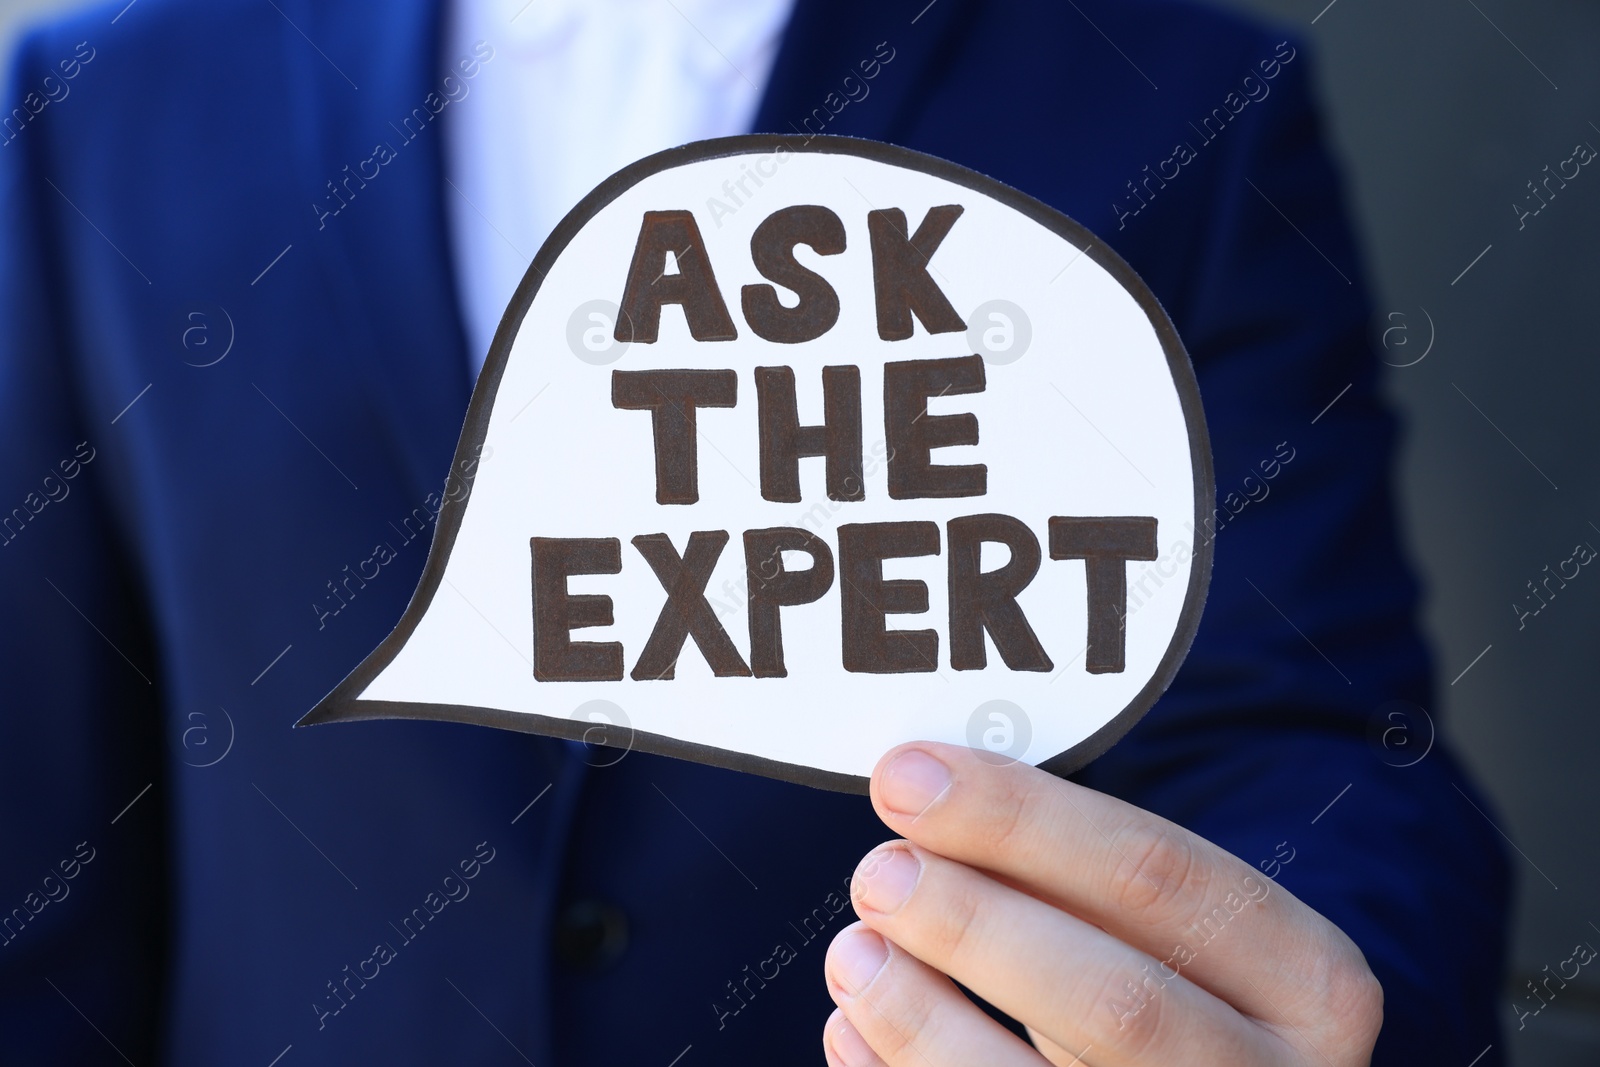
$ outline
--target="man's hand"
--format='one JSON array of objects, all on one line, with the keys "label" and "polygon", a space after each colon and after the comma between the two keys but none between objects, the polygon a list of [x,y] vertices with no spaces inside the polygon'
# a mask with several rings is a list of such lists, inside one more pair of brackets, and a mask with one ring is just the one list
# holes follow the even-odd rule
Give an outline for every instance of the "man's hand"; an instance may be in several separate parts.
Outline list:
[{"label": "man's hand", "polygon": [[[1028,766],[948,745],[918,742],[888,752],[873,773],[871,797],[881,819],[906,838],[874,849],[856,870],[851,896],[861,921],[840,932],[829,949],[825,974],[838,1009],[825,1025],[824,1047],[833,1067],[1007,1067],[1149,1065],[1367,1065],[1382,1018],[1382,991],[1357,947],[1336,927],[1244,862],[1169,821]],[[1030,1028],[1036,1050],[1014,1037],[964,997],[952,978]]]}]

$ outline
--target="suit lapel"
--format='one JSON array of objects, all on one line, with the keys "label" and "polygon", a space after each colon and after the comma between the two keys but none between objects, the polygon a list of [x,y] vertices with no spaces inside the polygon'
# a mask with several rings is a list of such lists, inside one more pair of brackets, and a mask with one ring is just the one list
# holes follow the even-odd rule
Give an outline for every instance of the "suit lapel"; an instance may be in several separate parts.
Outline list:
[{"label": "suit lapel", "polygon": [[[452,104],[422,124],[437,91],[442,5],[436,0],[349,0],[337,4],[284,0],[283,51],[291,70],[291,102],[304,135],[297,141],[299,182],[315,196],[307,239],[324,271],[326,290],[339,307],[338,335],[318,349],[351,362],[401,464],[408,491],[417,498],[437,488],[446,472],[471,390],[445,210],[443,123]],[[798,0],[753,128],[762,131],[840,134],[891,141],[915,113],[915,105],[969,12],[971,0],[945,0],[866,4],[845,0]]]},{"label": "suit lapel", "polygon": [[348,360],[389,439],[389,454],[398,457],[409,498],[418,501],[442,485],[461,426],[471,388],[444,209],[444,159],[441,123],[448,117],[448,103],[435,115],[440,77],[438,50],[441,10],[436,0],[322,3],[311,0],[281,0],[286,19],[284,51],[292,70],[293,100],[304,136],[298,140],[301,179],[313,198],[307,238],[325,275],[326,291],[338,307],[337,335],[317,347],[330,358]]}]

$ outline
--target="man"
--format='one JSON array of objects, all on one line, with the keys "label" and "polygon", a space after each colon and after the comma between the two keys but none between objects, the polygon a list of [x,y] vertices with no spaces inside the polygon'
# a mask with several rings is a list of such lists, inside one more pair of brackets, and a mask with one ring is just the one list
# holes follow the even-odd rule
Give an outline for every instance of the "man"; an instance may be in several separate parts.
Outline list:
[{"label": "man", "polygon": [[[629,39],[583,6],[144,0],[91,10],[29,36],[14,67],[0,149],[6,217],[0,267],[0,486],[6,496],[0,595],[8,613],[0,804],[6,823],[0,1043],[14,1062],[815,1063],[818,1037],[834,1063],[1362,1063],[1498,1063],[1493,1004],[1507,894],[1504,861],[1448,751],[1393,760],[1388,701],[1428,705],[1428,663],[1415,629],[1415,587],[1399,556],[1387,481],[1394,429],[1379,400],[1354,252],[1310,100],[1307,58],[1297,44],[1199,8],[1161,2],[761,5],[729,43],[715,5],[628,9],[652,28]],[[1127,258],[1166,305],[1193,356],[1207,407],[1219,487],[1215,578],[1199,638],[1173,689],[1123,742],[1066,786],[1027,768],[990,769],[945,746],[911,746],[885,757],[868,802],[697,766],[446,724],[374,723],[293,731],[289,726],[387,633],[416,583],[471,384],[509,274],[594,168],[736,122],[797,137],[843,134],[893,141],[985,171],[1071,214]],[[1036,1032],[1038,1052],[964,1004],[943,971]],[[630,132],[624,121],[652,91],[685,101]],[[663,62],[701,39],[734,71]],[[866,854],[886,836],[877,816],[913,843]],[[504,121],[511,84],[531,127]],[[577,87],[621,87],[608,104]]]}]

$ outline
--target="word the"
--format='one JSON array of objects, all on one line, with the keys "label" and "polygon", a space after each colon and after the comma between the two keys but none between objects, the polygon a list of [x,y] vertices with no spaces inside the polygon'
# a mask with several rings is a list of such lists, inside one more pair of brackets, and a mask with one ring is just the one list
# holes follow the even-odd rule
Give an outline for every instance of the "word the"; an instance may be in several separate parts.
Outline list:
[{"label": "word the", "polygon": [[[1557,190],[1551,188],[1550,183],[1555,180],[1560,189],[1565,189],[1567,182],[1579,176],[1581,167],[1585,166],[1596,157],[1596,150],[1586,142],[1575,146],[1573,154],[1558,164],[1554,174],[1548,164],[1543,167],[1544,177],[1536,186],[1535,180],[1529,180],[1526,184],[1532,195],[1524,198],[1522,203],[1515,202],[1511,205],[1519,220],[1519,231],[1525,228],[1527,219],[1538,215],[1554,200]],[[1547,195],[1540,195],[1540,186]],[[1524,208],[1523,204],[1536,205]],[[1567,169],[1570,164],[1570,174]]]},{"label": "word the", "polygon": [[[397,558],[399,551],[390,541],[384,541],[375,546],[373,554],[357,564],[353,574],[348,564],[341,569],[342,579],[330,580],[325,583],[331,595],[311,605],[317,618],[319,631],[325,628],[327,619],[339,615],[365,586],[380,575],[382,567]],[[487,458],[481,445],[474,456],[462,460],[447,479],[443,495],[436,493],[428,494],[423,504],[402,519],[400,526],[390,525],[400,536],[402,549],[434,526],[446,501],[458,501],[464,498],[471,484],[480,457]]]},{"label": "word the", "polygon": [[[727,1019],[739,1014],[765,985],[778,977],[783,967],[797,958],[798,952],[790,941],[778,942],[770,956],[758,963],[753,971],[747,963],[742,969],[743,979],[737,983],[731,979],[725,984],[731,998],[723,1003],[713,999],[710,1006],[717,1018],[719,1030],[725,1029]],[[851,876],[844,878],[845,891],[841,894],[838,890],[830,891],[825,897],[821,906],[815,908],[797,926],[791,921],[789,925],[799,936],[802,949],[821,936],[832,920],[849,906],[849,890]]]},{"label": "word the", "polygon": [[[458,861],[459,878],[453,873],[446,875],[441,884],[443,895],[438,891],[429,891],[423,903],[402,920],[401,927],[393,927],[402,939],[401,949],[410,943],[451,903],[464,901],[472,891],[466,883],[477,877],[485,866],[495,858],[495,850],[484,841],[475,846],[474,857]],[[381,975],[382,969],[398,957],[398,950],[389,940],[376,945],[371,956],[360,961],[353,972],[347,963],[342,969],[343,978],[337,986],[331,979],[326,984],[331,996],[324,996],[322,1000],[331,1004],[337,1002],[338,1007],[324,1007],[322,1003],[313,1002],[312,1007],[319,1023],[318,1030],[324,1029],[328,1018],[339,1015],[366,985]]]},{"label": "word the", "polygon": [[25,96],[21,106],[13,108],[0,125],[0,131],[5,137],[0,146],[9,145],[29,124],[52,103],[64,102],[72,88],[67,84],[79,74],[83,66],[91,62],[98,53],[86,41],[76,44],[73,56],[58,62],[59,79],[53,74],[44,76],[41,86],[44,95],[30,90]]},{"label": "word the", "polygon": [[23,528],[51,503],[64,501],[72,490],[67,483],[76,477],[86,465],[96,457],[96,450],[85,441],[76,445],[73,458],[58,461],[59,477],[53,472],[44,476],[41,487],[44,495],[32,490],[26,496],[21,507],[14,508],[0,523],[0,547],[6,546],[19,536]]},{"label": "word the", "polygon": [[30,891],[26,896],[21,907],[16,908],[0,922],[0,947],[8,946],[20,933],[23,927],[53,902],[58,903],[66,899],[70,892],[69,882],[79,874],[82,868],[96,858],[96,851],[86,842],[81,842],[76,847],[72,858],[58,861],[59,876],[53,872],[44,876],[41,883],[42,897],[39,891]]},{"label": "word the", "polygon": [[[483,40],[473,45],[473,58],[462,58],[457,65],[461,78],[446,74],[441,84],[442,93],[431,91],[425,96],[422,106],[413,108],[411,114],[402,119],[403,130],[389,123],[400,137],[402,147],[415,140],[448,105],[464,99],[470,91],[469,81],[481,71],[481,66],[494,58],[494,49]],[[353,173],[348,163],[342,168],[343,178],[337,181],[331,179],[326,182],[329,194],[323,197],[323,203],[313,202],[311,206],[318,222],[318,231],[324,229],[328,218],[339,215],[366,185],[380,176],[382,168],[398,157],[397,149],[391,142],[386,141],[375,145],[370,156],[358,162]]]},{"label": "word the", "polygon": [[[1561,989],[1565,989],[1567,982],[1578,977],[1581,968],[1596,958],[1596,950],[1588,941],[1575,945],[1572,955],[1557,965],[1556,973],[1552,975],[1550,966],[1546,965],[1541,969],[1546,975],[1537,987],[1532,979],[1525,981],[1530,993],[1521,999],[1535,1001],[1539,1006],[1528,1011],[1516,1004],[1512,1005],[1519,1021],[1519,1031],[1525,1028],[1527,1019],[1538,1015],[1555,997],[1557,991],[1549,987],[1552,980],[1558,981]],[[1540,986],[1548,996],[1539,993]],[[1570,973],[1565,969],[1570,966]]]},{"label": "word the", "polygon": [[[728,601],[707,597],[719,619],[738,612],[747,602],[750,571],[746,571],[735,580],[724,580],[721,591]],[[838,512],[844,507],[844,502],[830,500],[815,504],[797,518],[795,525],[809,532],[819,535],[832,525]],[[887,458],[884,441],[879,440],[865,457],[863,475],[868,478],[875,476],[881,462]],[[762,561],[756,569],[761,574],[775,573],[775,565],[769,560]],[[846,487],[854,491],[853,475],[848,478]]]},{"label": "word the", "polygon": [[[1224,98],[1223,103],[1203,119],[1200,127],[1191,126],[1202,139],[1201,148],[1214,141],[1234,118],[1251,103],[1264,101],[1270,93],[1269,82],[1281,73],[1282,67],[1296,59],[1297,51],[1285,41],[1275,47],[1274,58],[1261,60],[1258,64],[1260,79],[1254,74],[1245,76],[1239,90],[1230,91]],[[1175,144],[1172,155],[1156,164],[1156,171],[1153,175],[1148,164],[1143,167],[1144,177],[1136,184],[1132,179],[1125,183],[1133,196],[1127,199],[1128,207],[1114,201],[1111,208],[1117,216],[1120,230],[1125,228],[1127,219],[1139,214],[1165,185],[1179,176],[1182,168],[1199,157],[1199,152],[1192,143],[1186,141]]]},{"label": "word the", "polygon": [[[1580,574],[1580,569],[1595,558],[1596,552],[1588,542],[1575,545],[1573,555],[1559,563],[1554,574],[1548,564],[1543,566],[1544,577],[1537,587],[1532,579],[1526,583],[1531,595],[1523,598],[1525,602],[1537,601],[1537,606],[1526,609],[1518,602],[1513,602],[1512,606],[1521,630],[1525,628],[1526,620],[1540,613],[1556,595],[1559,590],[1566,588],[1566,582],[1576,578]],[[1550,586],[1551,581],[1556,581],[1558,588],[1553,590]],[[1541,586],[1548,596],[1541,596],[1539,590]]]},{"label": "word the", "polygon": [[1193,926],[1193,944],[1178,942],[1167,959],[1154,964],[1144,964],[1138,980],[1130,979],[1124,983],[1122,994],[1127,1000],[1112,999],[1109,1003],[1110,1010],[1118,1018],[1118,1029],[1124,1029],[1165,987],[1167,983],[1178,978],[1182,967],[1191,965],[1201,950],[1223,933],[1232,920],[1251,904],[1263,902],[1270,893],[1270,885],[1260,882],[1250,875],[1245,875],[1237,889],[1229,891],[1220,904]]}]

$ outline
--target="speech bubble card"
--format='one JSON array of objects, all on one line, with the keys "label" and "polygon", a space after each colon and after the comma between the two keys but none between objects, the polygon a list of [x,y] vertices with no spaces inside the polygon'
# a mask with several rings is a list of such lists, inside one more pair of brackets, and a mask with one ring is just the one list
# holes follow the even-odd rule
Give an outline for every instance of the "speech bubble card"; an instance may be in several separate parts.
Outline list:
[{"label": "speech bubble card", "polygon": [[1194,371],[1172,325],[1146,286],[1116,254],[1065,215],[985,176],[907,149],[841,138],[797,139],[757,135],[696,143],[646,158],[606,180],[564,219],[539,252],[505,314],[469,408],[421,584],[393,633],[301,723],[400,717],[465,722],[656,752],[857,793],[888,748],[915,738],[965,744],[1064,774],[1083,766],[1122,736],[1171,683],[1197,629],[1211,568],[1210,540],[1195,534],[1214,494],[1208,442]]}]

